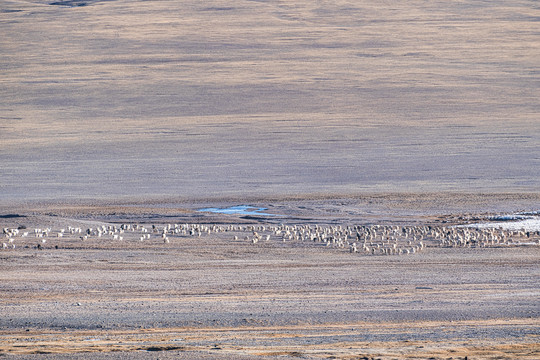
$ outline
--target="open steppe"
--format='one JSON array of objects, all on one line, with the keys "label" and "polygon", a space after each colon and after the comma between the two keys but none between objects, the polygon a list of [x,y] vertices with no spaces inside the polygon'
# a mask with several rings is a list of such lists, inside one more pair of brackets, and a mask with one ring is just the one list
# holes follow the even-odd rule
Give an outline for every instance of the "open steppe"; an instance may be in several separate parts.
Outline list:
[{"label": "open steppe", "polygon": [[531,192],[540,189],[540,149],[538,58],[539,5],[533,1],[410,1],[399,3],[339,0],[333,1],[175,1],[85,1],[85,6],[64,6],[79,2],[9,0],[0,3],[0,134],[0,195],[3,201],[112,198],[229,196],[234,198],[321,193],[460,191],[465,192]]},{"label": "open steppe", "polygon": [[[381,256],[381,248],[358,245],[358,253],[332,243],[254,239],[251,227],[289,225],[336,227],[378,225],[413,228],[439,227],[485,222],[493,216],[540,210],[539,43],[540,8],[537,0],[443,1],[196,0],[1,0],[0,5],[0,228],[21,229],[12,242],[2,233],[0,255],[0,357],[19,359],[212,359],[293,358],[387,359],[539,359],[540,248],[524,233],[518,241],[481,240],[468,247],[447,247],[428,237],[424,245],[401,243],[396,255]],[[244,230],[168,235],[168,242],[152,229],[151,238],[140,241],[141,233],[95,236],[96,229],[123,224],[155,225],[242,226]],[[201,213],[198,209],[238,205],[258,206],[274,216]],[[93,229],[88,239],[68,228]]]},{"label": "open steppe", "polygon": [[[260,199],[251,205],[282,216],[224,215],[198,212],[199,205],[239,205],[224,199],[193,205],[186,203],[54,205],[22,206],[10,214],[3,208],[2,227],[51,228],[47,241],[30,236],[16,239],[17,248],[0,251],[2,309],[0,347],[2,354],[15,359],[94,358],[141,358],[148,359],[199,358],[247,359],[257,358],[422,359],[537,359],[540,353],[539,340],[540,246],[528,244],[481,247],[440,247],[426,238],[427,248],[415,254],[389,256],[349,252],[348,248],[330,247],[310,241],[285,241],[274,235],[255,244],[243,236],[261,227],[307,224],[311,226],[385,225],[446,226],[482,221],[493,215],[532,208],[539,201],[536,194],[463,195],[436,194],[417,196],[410,194],[382,194],[352,198]],[[121,241],[111,235],[91,236],[82,241],[80,234],[55,236],[61,228],[78,227],[85,229],[136,223],[149,229],[156,228],[149,239],[139,240],[140,233],[123,232]],[[192,235],[171,232],[165,243],[160,232],[168,224],[186,224],[224,230]],[[470,213],[456,212],[457,208],[469,203]],[[486,212],[499,207],[500,213]]]}]

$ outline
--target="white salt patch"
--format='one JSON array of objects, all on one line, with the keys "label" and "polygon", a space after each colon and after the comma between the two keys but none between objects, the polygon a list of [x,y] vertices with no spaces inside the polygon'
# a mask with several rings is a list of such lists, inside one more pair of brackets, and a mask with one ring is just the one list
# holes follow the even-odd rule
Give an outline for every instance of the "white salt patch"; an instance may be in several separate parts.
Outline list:
[{"label": "white salt patch", "polygon": [[[517,231],[521,230],[528,231],[540,231],[540,217],[536,216],[525,216],[521,214],[516,215],[501,216],[494,218],[499,221],[496,221],[483,223],[473,224],[468,225],[468,227],[479,228],[500,228],[506,230]],[[531,213],[525,213],[528,214],[533,214]]]}]

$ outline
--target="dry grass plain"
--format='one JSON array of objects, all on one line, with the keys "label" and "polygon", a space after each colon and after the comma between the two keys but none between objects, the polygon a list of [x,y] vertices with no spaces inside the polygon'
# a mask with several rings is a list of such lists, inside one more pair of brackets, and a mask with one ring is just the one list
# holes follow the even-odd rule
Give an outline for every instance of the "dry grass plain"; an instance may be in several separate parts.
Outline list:
[{"label": "dry grass plain", "polygon": [[182,196],[186,198],[341,193],[432,191],[491,192],[537,191],[540,187],[538,147],[540,148],[538,58],[539,5],[531,1],[453,1],[410,1],[399,4],[339,0],[318,2],[308,1],[86,1],[84,6],[49,5],[49,1],[3,1],[0,10],[0,75],[1,118],[0,169],[2,174],[0,192],[4,201]]},{"label": "dry grass plain", "polygon": [[[490,215],[538,210],[540,182],[539,74],[538,70],[540,9],[535,1],[409,1],[402,3],[359,1],[127,1],[83,1],[3,0],[0,9],[0,227],[89,227],[113,223],[296,224],[353,225],[357,224],[446,225],[486,220]],[[430,247],[422,253],[401,257],[367,256],[313,246],[275,242],[255,245],[220,234],[200,238],[178,237],[168,243],[125,241],[121,244],[93,239],[82,243],[77,237],[49,238],[39,251],[34,238],[18,239],[16,249],[0,250],[0,354],[15,359],[281,358],[402,359],[539,359],[539,247],[533,246],[456,249]],[[263,207],[284,217],[266,218],[202,214],[198,208],[244,204]]]}]

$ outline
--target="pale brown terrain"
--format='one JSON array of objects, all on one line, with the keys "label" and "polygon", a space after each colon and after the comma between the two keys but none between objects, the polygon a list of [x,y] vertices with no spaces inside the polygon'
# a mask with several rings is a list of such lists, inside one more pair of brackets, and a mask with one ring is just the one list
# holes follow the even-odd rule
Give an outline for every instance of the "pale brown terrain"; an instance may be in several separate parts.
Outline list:
[{"label": "pale brown terrain", "polygon": [[540,187],[539,75],[538,70],[540,9],[535,1],[410,1],[399,3],[342,0],[318,2],[307,0],[285,1],[86,1],[84,6],[61,6],[62,2],[10,0],[0,3],[0,132],[1,197],[5,201],[163,197],[231,197],[337,193],[454,191],[467,192],[536,192]]},{"label": "pale brown terrain", "polygon": [[[206,226],[301,224],[321,225],[402,224],[448,226],[482,220],[495,213],[484,210],[499,208],[501,212],[518,211],[538,203],[537,195],[502,194],[489,196],[437,194],[416,197],[410,194],[381,194],[355,198],[329,199],[258,199],[255,206],[262,206],[281,217],[226,215],[197,212],[198,206],[188,204],[90,205],[23,206],[2,218],[2,227],[50,227],[52,231],[45,243],[34,237],[16,238],[17,248],[0,251],[2,313],[1,318],[0,351],[9,358],[25,359],[74,358],[87,359],[102,358],[216,358],[233,359],[264,358],[363,359],[537,359],[540,353],[539,286],[540,245],[458,248],[440,247],[427,239],[427,249],[417,254],[387,256],[349,253],[348,249],[332,248],[311,242],[283,241],[276,237],[254,244],[243,237],[251,232],[233,230],[195,236],[170,234],[168,244],[155,232],[149,240],[140,241],[137,234],[124,233],[121,241],[110,236],[81,238],[78,234],[55,237],[57,231],[68,226],[84,228],[132,223],[161,226],[190,223]],[[472,212],[457,213],[455,209],[468,203]],[[220,205],[235,205],[222,198]],[[448,206],[455,211],[441,213]],[[396,216],[382,215],[391,210]]]},{"label": "pale brown terrain", "polygon": [[[254,358],[425,359],[539,359],[539,248],[532,239],[480,247],[443,247],[430,238],[424,250],[401,256],[387,256],[299,241],[262,240],[254,244],[246,231],[214,232],[202,236],[174,235],[165,243],[157,233],[142,241],[133,234],[120,239],[59,233],[69,227],[92,228],[133,224],[164,226],[171,224],[266,226],[292,225],[329,226],[383,225],[437,227],[481,223],[495,216],[540,210],[539,44],[540,12],[538,1],[507,1],[273,1],[4,0],[0,2],[0,227],[30,232],[27,237],[0,235],[0,357],[19,359],[250,359]],[[237,205],[259,206],[275,216],[213,214],[197,209]],[[52,229],[46,238],[34,237],[33,228]]]}]

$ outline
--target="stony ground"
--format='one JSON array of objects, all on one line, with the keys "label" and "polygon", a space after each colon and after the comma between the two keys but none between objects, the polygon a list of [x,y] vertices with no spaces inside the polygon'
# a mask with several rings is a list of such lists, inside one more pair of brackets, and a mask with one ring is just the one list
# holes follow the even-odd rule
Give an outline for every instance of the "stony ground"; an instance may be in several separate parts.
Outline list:
[{"label": "stony ground", "polygon": [[[47,237],[46,241],[30,236],[16,239],[17,248],[0,251],[1,284],[0,349],[2,355],[17,359],[81,358],[221,358],[230,359],[299,357],[303,358],[460,359],[537,359],[540,353],[538,337],[540,329],[538,298],[540,246],[495,246],[488,248],[440,248],[431,243],[423,252],[402,256],[383,256],[351,253],[346,249],[275,239],[253,243],[244,239],[245,230],[230,230],[195,236],[179,234],[169,236],[166,244],[158,233],[141,242],[138,235],[126,233],[121,241],[107,236],[81,239],[79,234]],[[215,222],[226,228],[227,222],[248,226],[279,221],[274,218],[230,216],[197,213],[191,208],[154,207],[137,207],[130,215],[124,207],[50,207],[46,210],[23,208],[2,217],[3,226],[50,227],[52,233],[68,226],[85,228],[119,224],[129,220],[149,227],[167,224],[163,220],[196,220],[208,226]],[[313,222],[323,213],[340,207],[335,201],[282,202],[281,210],[314,212]],[[415,222],[451,223],[481,216],[481,207],[466,215],[442,215],[434,208],[417,218]],[[401,222],[411,220],[410,212],[393,206]],[[342,205],[350,213],[361,212],[350,200]],[[298,222],[298,216],[281,217],[282,222]],[[269,211],[281,209],[276,203],[267,202]],[[156,222],[148,222],[152,213]],[[327,221],[335,224],[337,216]]]}]

